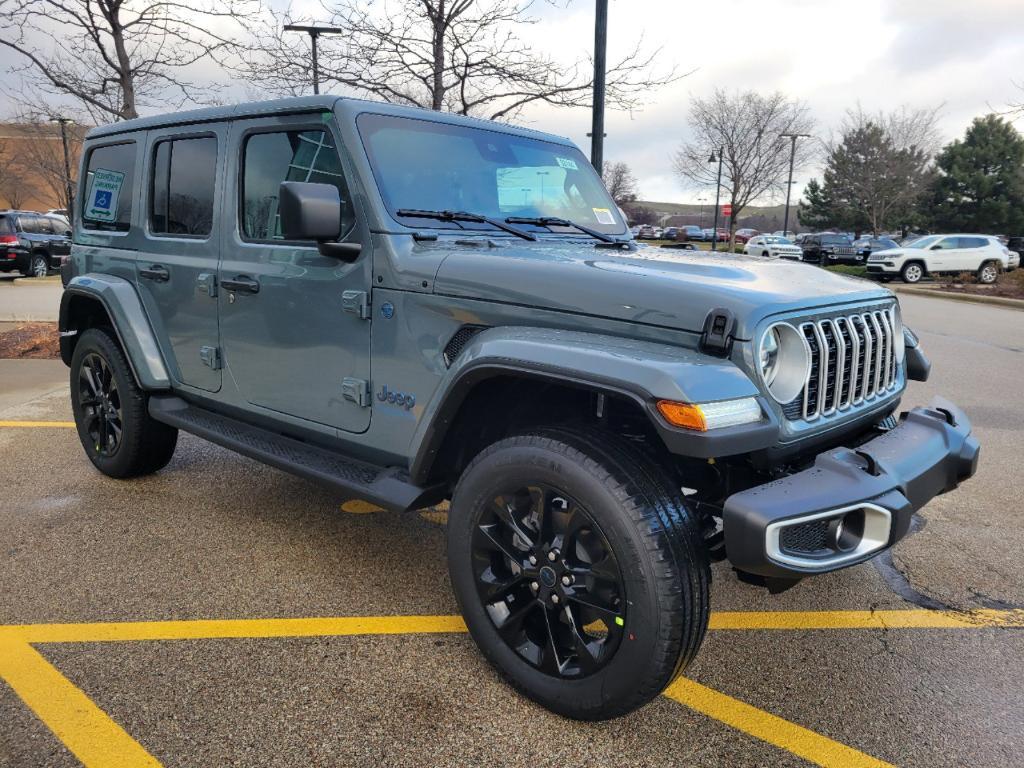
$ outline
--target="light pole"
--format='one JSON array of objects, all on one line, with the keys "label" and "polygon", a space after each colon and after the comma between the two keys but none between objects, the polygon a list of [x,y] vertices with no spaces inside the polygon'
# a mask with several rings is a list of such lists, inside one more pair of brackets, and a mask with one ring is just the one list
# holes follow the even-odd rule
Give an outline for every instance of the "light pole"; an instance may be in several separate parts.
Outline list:
[{"label": "light pole", "polygon": [[717,251],[718,231],[718,223],[720,204],[720,193],[721,187],[722,167],[724,155],[724,146],[719,148],[717,159],[713,150],[710,156],[707,163],[718,163],[715,209],[711,251]]},{"label": "light pole", "polygon": [[304,25],[288,24],[283,27],[284,31],[294,31],[307,33],[310,37],[311,42],[312,64],[313,90],[314,94],[319,94],[319,79],[318,60],[317,41],[319,36],[323,34],[341,34],[343,30],[336,27],[327,27]]},{"label": "light pole", "polygon": [[699,225],[702,231],[703,229],[703,212],[704,204],[707,200],[703,197],[698,197],[698,202],[700,206],[700,212],[699,219],[700,223]]},{"label": "light pole", "polygon": [[543,208],[545,200],[545,177],[551,173],[548,171],[537,171],[537,174],[540,178],[540,189],[541,207]]},{"label": "light pole", "polygon": [[59,124],[63,148],[65,187],[66,194],[67,210],[69,219],[73,218],[73,190],[70,165],[70,160],[67,131],[67,124],[74,124],[74,120],[64,117],[57,116],[50,119],[50,122]]},{"label": "light pole", "polygon": [[604,121],[606,78],[606,61],[608,0],[596,0],[594,59],[594,72],[591,143],[591,163],[599,175],[603,175],[603,157]]},{"label": "light pole", "polygon": [[795,157],[795,147],[798,138],[803,137],[809,138],[810,134],[792,133],[782,133],[779,138],[790,138],[791,142],[791,152],[785,209],[784,218],[783,237],[788,237],[788,221],[790,205],[790,199]]}]

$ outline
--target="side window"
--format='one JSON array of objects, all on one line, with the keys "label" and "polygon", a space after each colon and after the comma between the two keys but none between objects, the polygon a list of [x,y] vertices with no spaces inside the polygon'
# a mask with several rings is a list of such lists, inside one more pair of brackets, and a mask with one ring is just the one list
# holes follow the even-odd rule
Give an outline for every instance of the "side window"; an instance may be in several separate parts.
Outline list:
[{"label": "side window", "polygon": [[153,157],[150,203],[150,230],[155,234],[186,235],[202,237],[210,234],[213,222],[215,181],[217,161],[217,139],[213,137],[164,140],[157,142]]},{"label": "side window", "polygon": [[55,233],[55,228],[52,220],[46,217],[40,217],[37,219],[39,232],[42,234],[46,234],[51,235]]},{"label": "side window", "polygon": [[15,230],[13,221],[10,217],[4,216],[0,216],[0,235],[10,235],[15,234]]},{"label": "side window", "polygon": [[89,229],[108,231],[126,231],[130,228],[133,192],[133,186],[136,146],[134,142],[98,147],[90,150],[84,182],[85,195],[82,210],[83,225]]},{"label": "side window", "polygon": [[243,149],[241,230],[244,238],[258,240],[283,240],[278,212],[278,198],[281,181],[293,181],[330,184],[338,188],[342,203],[341,232],[346,233],[354,223],[354,211],[338,154],[329,133],[322,130],[305,130],[254,134],[247,137]]},{"label": "side window", "polygon": [[977,237],[959,237],[959,249],[967,249],[980,248],[986,246],[987,242],[985,239]]},{"label": "side window", "polygon": [[941,240],[934,246],[931,247],[935,250],[950,250],[957,249],[959,246],[958,242],[960,238],[953,237],[949,237]]},{"label": "side window", "polygon": [[21,215],[19,217],[20,231],[26,234],[39,234],[39,228],[37,224],[37,217],[29,215]]}]

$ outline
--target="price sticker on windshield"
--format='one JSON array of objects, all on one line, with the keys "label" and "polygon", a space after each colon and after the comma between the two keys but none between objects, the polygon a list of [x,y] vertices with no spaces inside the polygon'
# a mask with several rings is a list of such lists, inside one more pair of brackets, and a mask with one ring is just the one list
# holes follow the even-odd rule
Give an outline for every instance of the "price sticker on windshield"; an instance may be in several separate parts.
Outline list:
[{"label": "price sticker on windshield", "polygon": [[120,172],[98,169],[94,172],[92,188],[86,210],[86,217],[94,220],[111,222],[116,219],[119,194],[124,182],[125,174]]},{"label": "price sticker on windshield", "polygon": [[570,158],[556,157],[556,161],[561,168],[575,171],[579,169],[576,162]]},{"label": "price sticker on windshield", "polygon": [[610,209],[606,208],[592,208],[592,210],[598,223],[605,225],[614,225],[615,221],[614,217]]}]

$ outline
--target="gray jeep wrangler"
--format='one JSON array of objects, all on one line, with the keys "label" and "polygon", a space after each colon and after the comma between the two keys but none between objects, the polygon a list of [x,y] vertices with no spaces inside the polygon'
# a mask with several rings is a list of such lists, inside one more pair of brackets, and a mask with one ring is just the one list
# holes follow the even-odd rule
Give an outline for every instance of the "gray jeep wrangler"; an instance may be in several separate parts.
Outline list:
[{"label": "gray jeep wrangler", "polygon": [[309,97],[143,118],[94,129],[87,137],[59,320],[77,430],[89,459],[108,477],[128,478],[158,471],[171,460],[179,429],[391,510],[415,510],[450,499],[447,557],[455,596],[474,640],[503,675],[527,695],[560,714],[592,720],[622,715],[656,696],[695,657],[708,625],[710,562],[726,558],[741,576],[778,590],[806,577],[863,562],[902,539],[916,510],[974,473],[979,450],[964,412],[945,400],[895,416],[908,379],[925,379],[929,366],[889,290],[802,264],[638,247],[586,157],[566,139],[497,123],[345,98]]}]

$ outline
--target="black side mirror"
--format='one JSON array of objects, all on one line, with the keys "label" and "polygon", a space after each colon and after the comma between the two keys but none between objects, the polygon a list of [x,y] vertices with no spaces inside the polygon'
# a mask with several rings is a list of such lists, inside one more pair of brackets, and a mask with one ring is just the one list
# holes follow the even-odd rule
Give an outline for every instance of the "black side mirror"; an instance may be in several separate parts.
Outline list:
[{"label": "black side mirror", "polygon": [[322,255],[335,257],[347,262],[355,261],[361,251],[361,243],[333,243],[341,234],[341,201],[339,191],[335,186],[328,184],[286,181],[281,183],[279,191],[279,210],[282,233],[288,240],[312,240],[317,242],[319,251]]}]

